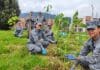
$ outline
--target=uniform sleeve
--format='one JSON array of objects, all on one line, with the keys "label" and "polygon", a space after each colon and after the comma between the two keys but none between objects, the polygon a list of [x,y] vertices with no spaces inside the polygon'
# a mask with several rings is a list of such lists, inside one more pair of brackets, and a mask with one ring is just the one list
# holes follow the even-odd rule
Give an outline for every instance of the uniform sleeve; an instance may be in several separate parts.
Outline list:
[{"label": "uniform sleeve", "polygon": [[47,37],[44,33],[42,33],[43,41],[43,43],[48,43],[53,41]]},{"label": "uniform sleeve", "polygon": [[35,44],[37,41],[38,43],[38,36],[32,32],[31,35],[31,39],[34,39]]},{"label": "uniform sleeve", "polygon": [[47,41],[47,38],[44,32],[42,30],[42,38]]},{"label": "uniform sleeve", "polygon": [[97,45],[96,43],[96,48],[94,49],[93,54],[92,56],[81,56],[80,59],[82,61],[86,61],[92,64],[95,63],[100,62],[100,43],[98,43]]},{"label": "uniform sleeve", "polygon": [[80,56],[86,56],[90,51],[88,43],[89,42],[85,43],[80,53]]}]

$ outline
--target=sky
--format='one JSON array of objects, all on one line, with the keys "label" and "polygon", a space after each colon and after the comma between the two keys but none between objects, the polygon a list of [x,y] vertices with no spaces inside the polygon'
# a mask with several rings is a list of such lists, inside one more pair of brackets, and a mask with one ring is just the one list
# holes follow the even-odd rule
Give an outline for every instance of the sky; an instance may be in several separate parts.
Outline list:
[{"label": "sky", "polygon": [[40,12],[45,12],[46,11],[44,7],[46,7],[48,5],[52,5],[52,7],[48,13],[55,14],[63,13],[65,16],[72,17],[74,13],[78,10],[79,13],[79,17],[91,16],[92,14],[92,9],[91,5],[93,5],[94,9],[93,11],[94,13],[94,17],[100,17],[100,11],[99,13],[100,7],[100,0],[18,0],[18,2],[20,9],[22,13],[26,13],[32,11],[38,12],[42,11]]}]

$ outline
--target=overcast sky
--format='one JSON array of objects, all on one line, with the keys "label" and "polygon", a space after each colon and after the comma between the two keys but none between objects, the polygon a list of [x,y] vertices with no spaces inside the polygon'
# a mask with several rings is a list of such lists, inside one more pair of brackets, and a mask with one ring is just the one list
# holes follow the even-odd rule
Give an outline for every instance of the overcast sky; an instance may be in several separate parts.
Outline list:
[{"label": "overcast sky", "polygon": [[65,16],[72,16],[75,12],[77,9],[79,12],[79,17],[90,16],[92,15],[91,12],[92,14],[91,10],[92,12],[91,4],[93,4],[94,8],[94,17],[100,17],[100,11],[99,13],[100,7],[100,0],[18,0],[18,1],[20,8],[21,12],[24,13],[32,11],[40,11],[45,12],[45,11],[44,7],[48,5],[52,5],[52,9],[50,11],[51,14],[55,14],[64,13]]}]

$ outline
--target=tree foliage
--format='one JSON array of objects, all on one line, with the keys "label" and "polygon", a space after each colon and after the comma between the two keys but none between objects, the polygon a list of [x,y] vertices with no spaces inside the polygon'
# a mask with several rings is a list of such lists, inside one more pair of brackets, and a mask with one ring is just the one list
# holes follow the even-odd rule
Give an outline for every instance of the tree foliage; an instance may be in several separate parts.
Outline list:
[{"label": "tree foliage", "polygon": [[84,27],[85,26],[82,21],[82,19],[78,18],[78,11],[76,11],[73,17],[73,20],[74,26],[78,26],[77,25],[81,27]]},{"label": "tree foliage", "polygon": [[20,12],[19,9],[17,2],[17,0],[0,0],[0,24],[7,24],[8,19],[12,17],[13,16],[18,16]]},{"label": "tree foliage", "polygon": [[62,30],[68,26],[69,22],[69,18],[68,17],[64,17],[64,14],[62,13],[58,15],[55,17],[55,28],[58,28],[58,30]]},{"label": "tree foliage", "polygon": [[14,16],[10,18],[7,23],[12,26],[13,25],[18,21],[18,17],[16,16]]},{"label": "tree foliage", "polygon": [[60,35],[61,37],[62,33],[65,37],[67,31],[69,30],[67,30],[69,22],[69,18],[63,16],[65,15],[62,13],[58,15],[57,15],[54,20],[54,22],[53,29],[52,29],[55,34],[54,34],[56,39],[58,40],[59,38]]}]

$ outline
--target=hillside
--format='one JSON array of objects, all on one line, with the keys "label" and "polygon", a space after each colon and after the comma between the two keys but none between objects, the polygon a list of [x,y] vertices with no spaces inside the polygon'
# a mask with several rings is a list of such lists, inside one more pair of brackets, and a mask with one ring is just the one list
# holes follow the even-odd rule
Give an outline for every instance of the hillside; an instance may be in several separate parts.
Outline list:
[{"label": "hillside", "polygon": [[[49,19],[49,18],[53,19],[57,16],[56,15],[47,13],[42,13],[42,16],[44,16],[44,18]],[[18,17],[24,18],[28,17],[28,13],[20,13],[20,16]],[[39,14],[39,12],[33,12],[32,17],[34,18],[38,16]]]}]

